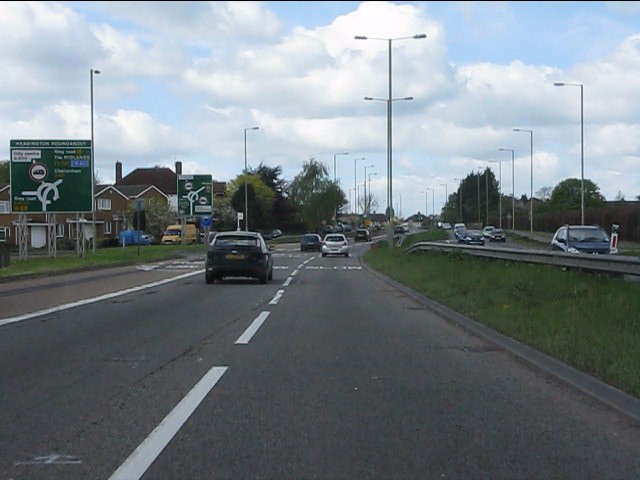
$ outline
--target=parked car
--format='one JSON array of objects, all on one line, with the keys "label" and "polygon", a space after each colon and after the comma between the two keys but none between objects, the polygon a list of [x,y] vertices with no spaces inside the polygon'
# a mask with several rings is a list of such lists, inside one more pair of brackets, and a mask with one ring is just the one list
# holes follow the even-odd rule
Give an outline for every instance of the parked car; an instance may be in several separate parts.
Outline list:
[{"label": "parked car", "polygon": [[254,278],[266,285],[273,277],[273,261],[272,252],[276,247],[268,246],[260,233],[244,231],[229,231],[227,232],[219,232],[208,247],[205,263],[205,280],[207,284],[212,284],[217,280],[221,280],[226,277],[247,277]]},{"label": "parked car", "polygon": [[485,245],[485,239],[482,233],[482,231],[478,230],[465,230],[464,233],[460,233],[459,236],[458,242],[463,244],[472,245]]},{"label": "parked car", "polygon": [[357,228],[354,237],[354,242],[357,242],[362,241],[367,242],[371,241],[371,235],[368,229],[364,228]]},{"label": "parked car", "polygon": [[607,254],[611,253],[610,246],[610,238],[608,234],[602,227],[595,225],[563,225],[557,229],[551,241],[551,250],[560,251],[571,253],[602,254]]},{"label": "parked car", "polygon": [[300,242],[300,251],[303,252],[309,251],[313,251],[322,252],[322,239],[319,234],[311,233],[309,234],[305,234],[302,238]]},{"label": "parked car", "polygon": [[322,247],[322,256],[324,257],[328,255],[344,255],[345,257],[349,257],[350,251],[349,244],[347,239],[344,234],[338,233],[333,233],[325,235]]},{"label": "parked car", "polygon": [[491,232],[489,239],[490,242],[506,242],[506,236],[505,231],[499,228],[494,228]]},{"label": "parked car", "polygon": [[394,228],[394,235],[402,234],[403,235],[406,233],[405,230],[404,226],[400,225],[396,225]]},{"label": "parked car", "polygon": [[119,246],[138,245],[150,245],[152,242],[152,237],[143,231],[139,230],[124,230],[119,232],[118,237]]}]

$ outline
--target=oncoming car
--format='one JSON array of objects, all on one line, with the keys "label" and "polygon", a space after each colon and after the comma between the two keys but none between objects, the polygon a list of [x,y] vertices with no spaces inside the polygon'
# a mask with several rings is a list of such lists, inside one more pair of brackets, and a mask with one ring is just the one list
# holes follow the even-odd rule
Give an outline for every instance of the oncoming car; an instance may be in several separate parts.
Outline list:
[{"label": "oncoming car", "polygon": [[218,232],[208,248],[205,263],[205,280],[207,284],[213,284],[217,280],[221,280],[225,277],[247,277],[257,279],[260,283],[267,284],[273,277],[273,261],[272,252],[275,247],[267,246],[261,234],[257,232],[238,231]]},{"label": "oncoming car", "polygon": [[478,230],[467,230],[459,233],[458,243],[470,245],[485,245],[485,239],[482,233],[482,231]]},{"label": "oncoming car", "polygon": [[561,251],[569,253],[603,254],[610,254],[610,237],[604,229],[596,225],[562,225],[555,233],[551,241],[551,249],[557,251]]},{"label": "oncoming car", "polygon": [[348,241],[344,234],[334,233],[336,234],[327,234],[323,240],[322,249],[322,256],[324,257],[328,255],[339,255],[349,257],[350,252],[349,245]]}]

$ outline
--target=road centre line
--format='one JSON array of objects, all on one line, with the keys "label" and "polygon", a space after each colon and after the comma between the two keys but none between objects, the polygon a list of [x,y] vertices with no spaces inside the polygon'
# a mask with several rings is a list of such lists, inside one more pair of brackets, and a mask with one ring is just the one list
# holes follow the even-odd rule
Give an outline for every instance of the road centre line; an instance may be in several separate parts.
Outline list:
[{"label": "road centre line", "polygon": [[290,275],[285,281],[283,284],[283,287],[288,287],[291,282],[293,278]]},{"label": "road centre line", "polygon": [[56,312],[109,299],[150,288],[151,288],[193,276],[202,274],[204,269],[187,273],[148,284],[142,285],[92,298],[72,302],[54,307],[4,319],[0,319],[0,327],[5,325]]},{"label": "road centre line", "polygon": [[251,324],[244,332],[236,341],[235,344],[248,344],[248,343],[270,314],[271,313],[267,311],[262,311],[254,320]]},{"label": "road centre line", "polygon": [[284,291],[285,290],[281,289],[277,291],[275,295],[269,303],[271,305],[276,305],[279,301],[283,295]]},{"label": "road centre line", "polygon": [[292,277],[296,275],[298,272],[299,271],[297,267],[292,273],[291,275]]},{"label": "road centre line", "polygon": [[150,434],[109,478],[109,480],[137,480],[141,478],[149,467],[155,460],[219,380],[229,367],[219,366],[211,368]]}]

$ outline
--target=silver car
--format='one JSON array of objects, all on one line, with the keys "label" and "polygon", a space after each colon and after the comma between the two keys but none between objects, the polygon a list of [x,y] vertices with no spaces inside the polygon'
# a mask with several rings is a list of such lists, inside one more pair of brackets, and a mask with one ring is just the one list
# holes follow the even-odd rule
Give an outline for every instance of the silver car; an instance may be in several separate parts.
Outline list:
[{"label": "silver car", "polygon": [[324,257],[328,255],[342,255],[346,257],[349,257],[350,250],[348,241],[344,234],[336,233],[328,234],[324,237],[322,247],[322,256]]}]

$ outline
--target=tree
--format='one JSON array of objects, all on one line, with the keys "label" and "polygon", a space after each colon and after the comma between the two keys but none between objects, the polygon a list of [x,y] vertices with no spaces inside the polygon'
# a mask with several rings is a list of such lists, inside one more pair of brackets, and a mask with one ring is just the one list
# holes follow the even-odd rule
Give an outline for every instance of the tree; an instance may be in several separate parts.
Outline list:
[{"label": "tree", "polygon": [[[569,178],[560,182],[553,190],[549,201],[552,209],[556,211],[581,210],[581,179]],[[584,202],[585,208],[595,208],[603,206],[606,200],[600,192],[599,188],[592,180],[584,179]]]},{"label": "tree", "polygon": [[236,212],[245,212],[245,183],[246,185],[246,196],[248,208],[248,225],[251,230],[260,230],[270,226],[272,223],[273,204],[275,196],[275,192],[265,184],[257,175],[247,174],[240,174],[233,180],[228,183],[228,188],[231,198],[231,205]]},{"label": "tree", "polygon": [[288,196],[288,184],[286,180],[280,178],[283,169],[279,166],[275,167],[269,167],[261,163],[255,170],[249,170],[250,174],[258,176],[267,187],[274,191],[274,198],[272,208],[272,225],[286,228],[292,221],[295,214],[295,210]]},{"label": "tree", "polygon": [[323,222],[330,221],[337,210],[347,203],[344,193],[337,183],[330,180],[327,167],[313,158],[303,163],[302,172],[298,174],[290,184],[290,193],[293,204],[297,208],[302,221],[306,224],[308,230],[319,230]]},{"label": "tree", "polygon": [[158,240],[162,237],[166,227],[174,222],[178,214],[176,210],[172,209],[168,203],[159,199],[152,198],[145,200],[144,210],[141,213],[139,222],[136,217],[136,210],[131,206],[125,213],[126,223],[136,229],[140,229],[153,236]]},{"label": "tree", "polygon": [[616,195],[615,200],[619,202],[624,202],[625,200],[625,196],[623,192],[619,190],[617,194]]}]

